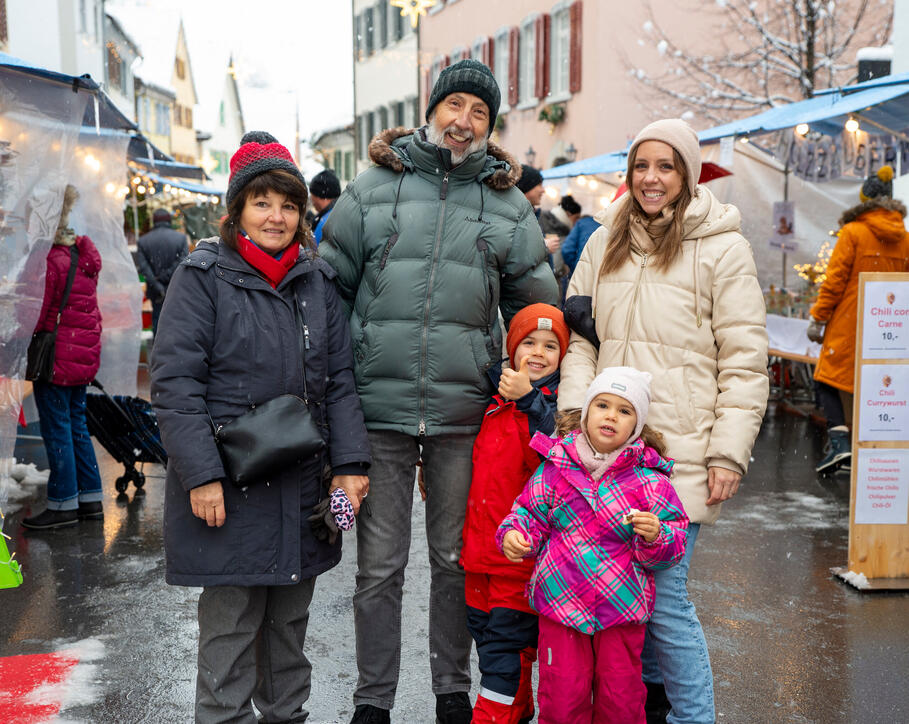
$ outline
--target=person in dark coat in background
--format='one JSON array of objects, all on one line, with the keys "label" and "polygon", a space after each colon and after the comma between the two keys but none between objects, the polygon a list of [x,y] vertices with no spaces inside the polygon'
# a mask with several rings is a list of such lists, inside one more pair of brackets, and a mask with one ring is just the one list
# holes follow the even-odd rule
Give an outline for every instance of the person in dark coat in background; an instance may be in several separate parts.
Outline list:
[{"label": "person in dark coat in background", "polygon": [[158,322],[168,285],[178,265],[189,253],[186,235],[171,227],[172,216],[165,208],[154,210],[153,217],[154,228],[137,240],[137,266],[146,282],[146,295],[152,303],[152,317],[153,333],[157,334]]},{"label": "person in dark coat in background", "polygon": [[[78,196],[75,187],[68,185],[64,194],[64,204],[53,245],[48,255],[44,298],[35,331],[52,331],[59,314],[53,376],[50,382],[34,381],[33,392],[39,415],[39,425],[50,467],[47,510],[22,520],[22,526],[31,529],[47,529],[76,525],[80,520],[103,518],[102,484],[95,454],[86,423],[86,385],[92,381],[100,366],[101,334],[101,317],[97,296],[98,277],[102,266],[100,254],[88,236],[77,236],[67,226],[69,213]],[[61,306],[71,263],[71,250],[74,246],[78,251],[78,261],[69,297],[65,307]]]},{"label": "person in dark coat in background", "polygon": [[341,192],[339,179],[331,169],[327,169],[314,176],[310,184],[310,200],[316,212],[312,219],[311,224],[315,241],[317,245],[321,242],[323,228]]},{"label": "person in dark coat in background", "polygon": [[569,277],[574,271],[583,250],[589,238],[600,225],[591,215],[581,215],[577,220],[563,243],[561,248],[562,258],[569,270]]},{"label": "person in dark coat in background", "polygon": [[[304,722],[312,669],[303,649],[316,576],[337,564],[341,556],[341,538],[318,535],[306,518],[335,488],[344,490],[355,512],[366,495],[370,460],[366,431],[353,376],[353,358],[346,317],[334,283],[335,272],[315,254],[303,215],[307,194],[304,180],[287,149],[265,132],[250,132],[232,159],[225,218],[218,239],[203,240],[175,272],[163,309],[151,363],[151,394],[168,457],[164,521],[166,580],[173,585],[204,586],[198,604],[199,646],[195,722],[256,722],[252,701],[268,722]],[[309,397],[311,411],[326,440],[325,452],[264,482],[241,489],[229,483],[214,439],[213,426],[225,424],[255,406],[286,393]]]}]

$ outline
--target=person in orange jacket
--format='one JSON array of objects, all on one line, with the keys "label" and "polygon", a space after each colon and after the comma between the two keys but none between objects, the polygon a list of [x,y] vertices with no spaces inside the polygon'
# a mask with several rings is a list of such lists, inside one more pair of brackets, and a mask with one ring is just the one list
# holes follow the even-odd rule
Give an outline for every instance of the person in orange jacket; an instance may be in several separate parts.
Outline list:
[{"label": "person in orange jacket", "polygon": [[903,203],[892,198],[893,168],[884,165],[877,173],[865,180],[860,192],[861,203],[845,211],[840,218],[838,240],[829,261],[826,278],[810,311],[811,319],[807,334],[811,340],[823,344],[814,374],[820,402],[827,419],[829,441],[827,453],[815,468],[817,472],[831,471],[851,460],[851,445],[849,423],[852,416],[859,273],[864,272],[909,272],[909,237],[904,222],[908,210]]}]

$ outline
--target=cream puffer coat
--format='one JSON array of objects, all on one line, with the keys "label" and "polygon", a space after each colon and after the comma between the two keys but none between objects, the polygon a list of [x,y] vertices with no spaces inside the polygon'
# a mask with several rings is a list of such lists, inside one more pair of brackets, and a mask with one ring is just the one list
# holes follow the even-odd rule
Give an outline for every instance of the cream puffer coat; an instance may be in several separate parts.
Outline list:
[{"label": "cream puffer coat", "polygon": [[720,505],[708,506],[707,467],[717,466],[745,474],[768,399],[766,312],[750,245],[740,232],[740,213],[734,206],[720,203],[708,189],[700,185],[686,212],[681,256],[667,269],[658,270],[649,265],[647,255],[633,251],[632,256],[620,269],[596,281],[608,239],[608,228],[620,204],[613,204],[596,217],[602,227],[594,232],[584,250],[568,289],[568,295],[591,296],[596,333],[601,342],[599,352],[582,335],[572,332],[568,353],[562,362],[558,406],[560,410],[581,408],[590,382],[605,367],[627,365],[653,374],[648,424],[665,436],[669,456],[676,460],[672,482],[692,523],[712,524],[720,514]]}]

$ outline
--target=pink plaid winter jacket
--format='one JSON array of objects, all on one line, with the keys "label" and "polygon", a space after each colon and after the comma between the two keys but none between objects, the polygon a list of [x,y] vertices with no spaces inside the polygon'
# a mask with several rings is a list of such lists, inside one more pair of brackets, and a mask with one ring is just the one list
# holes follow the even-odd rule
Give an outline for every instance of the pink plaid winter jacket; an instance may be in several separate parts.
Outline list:
[{"label": "pink plaid winter jacket", "polygon": [[[654,608],[654,581],[650,569],[667,568],[679,562],[685,553],[688,518],[668,478],[673,464],[639,439],[623,451],[599,481],[594,482],[581,463],[574,444],[575,431],[558,440],[536,433],[530,445],[545,458],[498,529],[496,537],[500,550],[505,533],[514,528],[527,538],[537,559],[527,592],[531,608],[550,619],[589,635],[613,625],[648,622]],[[631,508],[653,512],[663,521],[660,535],[649,545],[621,519]]]}]

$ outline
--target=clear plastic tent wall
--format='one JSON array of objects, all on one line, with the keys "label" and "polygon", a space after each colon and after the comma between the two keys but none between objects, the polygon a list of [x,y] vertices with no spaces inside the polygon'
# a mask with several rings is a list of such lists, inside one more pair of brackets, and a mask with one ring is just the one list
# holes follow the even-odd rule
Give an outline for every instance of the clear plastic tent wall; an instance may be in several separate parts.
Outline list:
[{"label": "clear plastic tent wall", "polygon": [[139,339],[141,290],[122,232],[122,200],[109,190],[123,187],[126,137],[98,135],[94,129],[80,136],[82,120],[90,97],[59,84],[37,81],[26,74],[0,70],[0,508],[6,503],[7,491],[2,487],[13,452],[20,408],[31,387],[24,380],[28,345],[42,306],[47,257],[59,218],[65,184],[74,183],[81,195],[69,221],[77,233],[92,236],[104,261],[98,291],[104,326],[102,370],[113,392],[135,394]]}]

